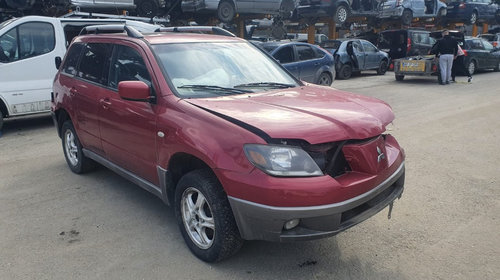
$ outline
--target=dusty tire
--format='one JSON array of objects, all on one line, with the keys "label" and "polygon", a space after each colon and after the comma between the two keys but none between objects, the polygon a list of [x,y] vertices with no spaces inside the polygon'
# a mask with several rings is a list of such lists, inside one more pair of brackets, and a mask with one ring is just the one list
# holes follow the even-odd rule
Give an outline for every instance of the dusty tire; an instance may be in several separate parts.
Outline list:
[{"label": "dusty tire", "polygon": [[138,15],[142,17],[153,17],[159,14],[159,5],[157,0],[140,0],[135,2],[137,7],[136,10]]},{"label": "dusty tire", "polygon": [[317,84],[320,85],[324,86],[328,86],[328,87],[332,85],[333,80],[329,73],[325,72],[324,72],[319,76]]},{"label": "dusty tire", "polygon": [[233,3],[229,1],[221,1],[219,4],[217,11],[217,15],[219,19],[220,20],[225,23],[230,23],[234,18],[236,14],[235,7]]},{"label": "dusty tire", "polygon": [[473,75],[476,71],[477,67],[477,63],[474,61],[476,60],[472,60],[468,63],[467,68],[467,69],[469,73],[469,75]]},{"label": "dusty tire", "polygon": [[403,81],[405,76],[403,75],[395,75],[396,82],[397,81]]},{"label": "dusty tire", "polygon": [[0,110],[0,134],[1,132],[1,131],[3,127],[3,114]]},{"label": "dusty tire", "polygon": [[349,9],[344,5],[339,5],[336,9],[334,13],[334,20],[337,24],[341,24],[345,23],[349,16]]},{"label": "dusty tire", "polygon": [[410,25],[413,19],[413,14],[411,10],[407,9],[405,9],[402,14],[401,19],[401,21],[403,25]]},{"label": "dusty tire", "polygon": [[386,60],[382,60],[377,70],[377,74],[380,75],[384,75],[386,73],[388,66],[388,62]]},{"label": "dusty tire", "polygon": [[177,222],[182,235],[188,247],[195,256],[206,262],[217,262],[229,257],[236,253],[241,247],[243,243],[238,229],[227,197],[222,187],[211,170],[193,170],[185,175],[180,179],[175,191],[175,201],[174,205]]},{"label": "dusty tire", "polygon": [[352,69],[351,65],[347,64],[344,64],[340,69],[338,73],[338,77],[345,80],[348,79],[352,76]]},{"label": "dusty tire", "polygon": [[63,123],[61,130],[62,144],[65,158],[68,165],[72,172],[79,174],[87,172],[95,168],[96,164],[94,161],[84,156],[82,149],[82,146],[78,138],[73,125],[70,120]]},{"label": "dusty tire", "polygon": [[478,15],[476,11],[473,11],[471,14],[470,18],[468,20],[469,24],[473,25],[476,24],[476,23],[478,19]]},{"label": "dusty tire", "polygon": [[[500,70],[500,60],[498,60],[497,63],[496,67],[494,69],[495,72],[499,72]],[[1,128],[1,123],[0,124],[0,130]],[[1,119],[0,121],[1,122]]]}]

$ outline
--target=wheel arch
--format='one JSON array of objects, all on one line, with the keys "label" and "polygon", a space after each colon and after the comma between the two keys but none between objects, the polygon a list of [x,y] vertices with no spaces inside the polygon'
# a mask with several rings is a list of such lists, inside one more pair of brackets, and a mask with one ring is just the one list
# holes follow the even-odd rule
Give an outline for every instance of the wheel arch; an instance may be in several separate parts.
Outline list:
[{"label": "wheel arch", "polygon": [[62,126],[65,121],[70,120],[71,122],[71,118],[69,114],[65,109],[61,108],[54,112],[56,117],[57,123],[57,131],[60,138],[61,136],[61,132]]},{"label": "wheel arch", "polygon": [[0,96],[0,114],[4,117],[8,117],[9,115],[8,106],[7,108],[6,102],[2,99],[4,98]]}]

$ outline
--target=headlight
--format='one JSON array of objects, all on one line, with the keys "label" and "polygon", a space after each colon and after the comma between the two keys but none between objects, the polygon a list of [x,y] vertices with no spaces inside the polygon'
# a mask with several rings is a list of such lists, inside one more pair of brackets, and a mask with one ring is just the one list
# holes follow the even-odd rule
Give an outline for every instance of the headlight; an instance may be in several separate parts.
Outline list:
[{"label": "headlight", "polygon": [[275,176],[301,177],[312,176],[320,176],[324,174],[308,153],[301,149],[287,146],[269,145],[248,144],[244,146],[244,150],[247,157],[252,164],[266,173]]}]

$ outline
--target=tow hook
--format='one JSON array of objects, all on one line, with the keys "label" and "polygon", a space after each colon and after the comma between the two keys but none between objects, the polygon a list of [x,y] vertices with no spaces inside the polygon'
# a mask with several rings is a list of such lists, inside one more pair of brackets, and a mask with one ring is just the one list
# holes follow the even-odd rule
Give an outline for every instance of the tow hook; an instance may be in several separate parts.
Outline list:
[{"label": "tow hook", "polygon": [[388,219],[391,219],[391,215],[393,207],[394,202],[392,202],[389,204]]}]

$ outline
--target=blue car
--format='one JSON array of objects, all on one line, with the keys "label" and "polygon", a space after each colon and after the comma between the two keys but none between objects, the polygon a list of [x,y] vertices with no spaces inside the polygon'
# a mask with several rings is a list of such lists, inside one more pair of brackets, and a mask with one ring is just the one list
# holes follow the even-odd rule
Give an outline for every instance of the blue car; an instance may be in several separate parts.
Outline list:
[{"label": "blue car", "polygon": [[292,74],[297,78],[304,81],[321,85],[330,86],[334,80],[335,76],[334,60],[332,55],[325,50],[317,46],[306,43],[296,42],[267,42],[265,43],[255,42],[256,45],[268,53],[277,60]]},{"label": "blue car", "polygon": [[333,54],[336,64],[336,71],[338,79],[349,79],[353,72],[359,72],[367,70],[376,70],[377,74],[384,75],[388,67],[389,59],[389,55],[385,52],[380,50],[368,41],[360,39],[342,39],[338,40],[333,40],[325,42],[322,46]]},{"label": "blue car", "polygon": [[447,3],[447,13],[446,18],[450,21],[464,21],[469,24],[475,24],[478,22],[489,22],[494,23],[495,21],[500,25],[500,7],[496,4],[494,0],[461,0],[459,1],[453,0]]}]

